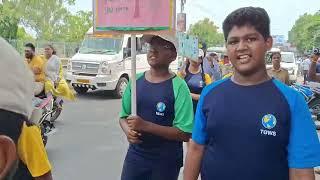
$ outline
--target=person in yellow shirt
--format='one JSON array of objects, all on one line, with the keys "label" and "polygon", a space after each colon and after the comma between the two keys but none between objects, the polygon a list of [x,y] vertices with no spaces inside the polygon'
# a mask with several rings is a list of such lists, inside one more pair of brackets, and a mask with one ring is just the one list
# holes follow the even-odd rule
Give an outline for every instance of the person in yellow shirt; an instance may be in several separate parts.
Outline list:
[{"label": "person in yellow shirt", "polygon": [[0,136],[7,136],[14,141],[16,148],[16,154],[18,158],[18,166],[11,179],[16,180],[52,180],[51,167],[42,139],[39,127],[33,124],[29,119],[33,108],[32,105],[32,99],[34,96],[34,81],[33,74],[23,61],[23,59],[13,47],[2,38],[0,36],[0,76],[3,78],[0,78],[0,126]]},{"label": "person in yellow shirt", "polygon": [[39,56],[38,57],[35,53],[35,46],[31,43],[27,43],[25,46],[25,57],[29,67],[32,71],[34,73],[35,83],[36,81],[35,88],[35,95],[39,95],[44,90],[45,74],[45,66],[46,62]]}]

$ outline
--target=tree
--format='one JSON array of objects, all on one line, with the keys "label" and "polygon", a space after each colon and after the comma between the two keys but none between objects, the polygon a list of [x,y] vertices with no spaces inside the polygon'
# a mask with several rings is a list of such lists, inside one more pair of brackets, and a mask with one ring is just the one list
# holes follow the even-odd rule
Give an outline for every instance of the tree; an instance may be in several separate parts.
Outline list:
[{"label": "tree", "polygon": [[35,40],[32,36],[27,33],[23,27],[18,27],[17,34],[17,39],[23,41],[23,42],[28,41],[35,41]]},{"label": "tree", "polygon": [[305,52],[315,47],[319,47],[320,45],[320,13],[318,12],[313,15],[309,14],[305,14],[301,16],[296,20],[295,24],[289,33],[289,42],[290,42],[297,46],[298,50],[301,52]]},{"label": "tree", "polygon": [[188,33],[188,34],[197,36],[198,37],[200,41],[202,41],[206,42],[208,46],[221,46],[225,43],[224,42],[223,34],[218,32],[218,28],[219,29],[214,23],[215,22],[210,21],[209,18],[204,18],[206,19],[201,20],[190,26]]},{"label": "tree", "polygon": [[[18,24],[35,32],[36,39],[40,39],[46,41],[61,41],[78,42],[82,40],[84,35],[92,25],[92,12],[80,11],[75,14],[70,13],[64,5],[74,5],[75,0],[2,0],[3,4],[0,4],[0,35],[8,39],[24,38],[16,36],[19,31]],[[20,28],[20,36],[26,32],[21,30]]]},{"label": "tree", "polygon": [[93,26],[93,18],[92,12],[80,11],[76,13],[76,15],[69,14],[65,19],[65,26],[61,29],[63,29],[63,36],[60,38],[62,38],[66,41],[71,42],[78,42],[82,40],[85,34],[89,29],[89,28]]},{"label": "tree", "polygon": [[19,19],[15,14],[14,9],[14,4],[10,2],[5,1],[4,0],[2,4],[0,4],[0,36],[7,39],[16,39],[17,35],[17,34]]},{"label": "tree", "polygon": [[36,34],[37,38],[47,40],[49,41],[56,40],[56,36],[59,36],[61,27],[64,27],[65,18],[69,14],[68,10],[64,7],[64,3],[71,5],[74,4],[75,0],[18,0],[17,6],[17,10],[20,12],[21,22],[24,26],[32,29]]}]

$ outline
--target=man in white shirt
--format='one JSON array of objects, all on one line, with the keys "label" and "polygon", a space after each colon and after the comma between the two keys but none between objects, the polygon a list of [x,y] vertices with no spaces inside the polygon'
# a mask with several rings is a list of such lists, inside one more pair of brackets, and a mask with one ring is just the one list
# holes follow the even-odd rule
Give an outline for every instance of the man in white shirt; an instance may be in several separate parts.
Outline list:
[{"label": "man in white shirt", "polygon": [[306,56],[306,59],[302,62],[303,72],[304,80],[304,82],[305,84],[308,79],[308,70],[309,72],[311,62],[308,56]]}]

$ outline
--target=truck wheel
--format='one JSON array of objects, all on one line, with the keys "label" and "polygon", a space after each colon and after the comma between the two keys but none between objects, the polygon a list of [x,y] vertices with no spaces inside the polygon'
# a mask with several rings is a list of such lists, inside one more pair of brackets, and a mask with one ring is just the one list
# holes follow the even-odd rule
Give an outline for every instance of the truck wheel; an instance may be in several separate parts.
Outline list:
[{"label": "truck wheel", "polygon": [[74,90],[79,94],[85,94],[88,90],[88,88],[84,87],[74,87]]},{"label": "truck wheel", "polygon": [[118,82],[115,91],[114,89],[114,94],[116,98],[122,98],[123,95],[128,83],[128,80],[126,78],[122,77],[123,78],[120,78]]}]

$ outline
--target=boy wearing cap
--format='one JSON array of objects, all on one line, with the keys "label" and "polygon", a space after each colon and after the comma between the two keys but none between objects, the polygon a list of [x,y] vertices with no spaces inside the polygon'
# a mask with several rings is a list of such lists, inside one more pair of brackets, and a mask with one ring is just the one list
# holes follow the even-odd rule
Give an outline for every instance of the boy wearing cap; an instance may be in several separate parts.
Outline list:
[{"label": "boy wearing cap", "polygon": [[142,37],[151,45],[147,55],[148,62],[150,66],[150,70],[142,74],[137,74],[137,116],[131,116],[131,88],[129,84],[124,94],[122,102],[122,110],[120,114],[120,124],[130,144],[124,163],[121,178],[123,180],[177,180],[180,169],[183,164],[183,151],[182,142],[189,140],[193,125],[193,117],[192,102],[189,89],[184,81],[169,71],[169,64],[177,58],[177,48],[175,38],[168,36],[146,36]]},{"label": "boy wearing cap", "polygon": [[311,81],[320,82],[320,75],[317,75],[316,68],[317,70],[317,64],[320,58],[320,49],[315,47],[314,52],[311,58],[312,58],[312,60],[309,71],[309,78]]},{"label": "boy wearing cap", "polygon": [[297,92],[279,81],[269,77],[266,70],[265,59],[266,52],[271,49],[273,43],[270,34],[270,20],[266,11],[262,8],[246,7],[237,10],[228,15],[223,24],[227,53],[234,67],[234,75],[230,78],[219,81],[206,87],[201,95],[197,110],[193,132],[188,151],[184,173],[184,180],[197,180],[200,171],[202,180],[272,180],[315,180],[313,168],[320,164],[320,146],[315,127],[308,108],[302,96]]},{"label": "boy wearing cap", "polygon": [[0,135],[7,136],[13,140],[16,145],[17,150],[17,154],[19,161],[17,170],[13,177],[14,180],[29,180],[33,179],[38,180],[52,180],[51,167],[47,154],[42,141],[40,129],[27,120],[31,116],[32,106],[32,99],[34,96],[34,79],[32,73],[25,64],[22,57],[18,54],[14,48],[7,43],[4,39],[0,38],[0,71],[1,75],[0,82]]}]

